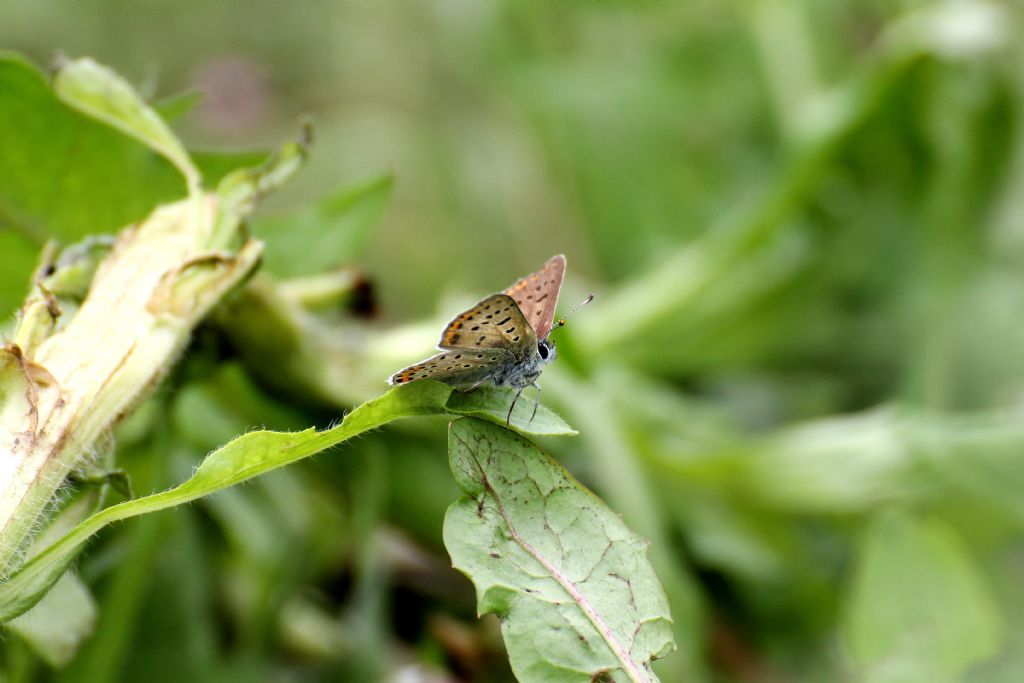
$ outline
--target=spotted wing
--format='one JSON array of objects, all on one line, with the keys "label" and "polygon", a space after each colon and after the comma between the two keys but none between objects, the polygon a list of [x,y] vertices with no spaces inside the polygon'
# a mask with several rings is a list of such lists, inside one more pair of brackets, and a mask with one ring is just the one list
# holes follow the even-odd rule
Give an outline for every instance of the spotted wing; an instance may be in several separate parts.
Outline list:
[{"label": "spotted wing", "polygon": [[564,255],[557,255],[550,258],[540,270],[521,279],[503,292],[513,298],[534,331],[537,339],[545,339],[552,327],[558,297],[564,276],[566,261]]},{"label": "spotted wing", "polygon": [[509,360],[508,354],[500,349],[463,349],[446,351],[397,372],[389,380],[389,384],[396,385],[403,384],[422,379],[434,379],[456,387],[471,386],[485,381],[493,374],[494,370]]},{"label": "spotted wing", "polygon": [[516,358],[522,358],[536,347],[536,337],[532,328],[512,297],[504,294],[496,294],[486,298],[451,321],[443,333],[438,347],[444,350],[451,349],[503,349],[511,352]]}]

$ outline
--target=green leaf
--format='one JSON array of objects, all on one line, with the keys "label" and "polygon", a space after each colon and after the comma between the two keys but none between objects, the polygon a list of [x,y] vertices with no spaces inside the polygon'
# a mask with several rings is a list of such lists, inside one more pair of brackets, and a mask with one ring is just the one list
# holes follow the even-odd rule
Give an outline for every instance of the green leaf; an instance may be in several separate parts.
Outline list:
[{"label": "green leaf", "polygon": [[7,581],[0,585],[0,621],[6,621],[24,612],[37,602],[59,578],[87,539],[110,523],[186,503],[304,458],[341,443],[354,436],[402,417],[443,413],[451,388],[438,383],[421,383],[420,387],[401,387],[361,406],[348,415],[340,425],[322,432],[311,428],[300,432],[255,431],[242,435],[209,455],[190,479],[170,490],[112,506],[91,516],[30,561]]},{"label": "green leaf", "polygon": [[902,512],[888,511],[878,514],[869,527],[857,568],[848,613],[844,624],[846,643],[855,662],[864,668],[870,681],[923,681],[955,679],[966,667],[993,654],[1001,638],[1001,626],[982,577],[963,544],[953,531],[935,521],[918,520]]},{"label": "green leaf", "polygon": [[127,82],[114,72],[87,57],[63,63],[58,69],[54,77],[53,88],[59,98],[70,106],[135,138],[167,159],[178,169],[191,188],[198,190],[201,180],[198,172],[185,149],[170,128]]},{"label": "green leaf", "polygon": [[189,113],[203,101],[204,93],[199,90],[185,90],[153,102],[151,105],[165,122],[175,122]]},{"label": "green leaf", "polygon": [[[90,234],[113,232],[143,217],[157,204],[183,196],[185,190],[180,174],[165,160],[135,140],[61,102],[42,73],[22,57],[12,53],[0,52],[0,171],[0,232],[13,231],[38,248],[51,236],[70,243]],[[26,282],[36,259],[33,253],[31,264],[23,268],[19,281]],[[1,247],[5,267],[7,255]]]},{"label": "green leaf", "polygon": [[[1,199],[0,202],[0,325],[6,322],[8,314],[19,306],[29,289],[29,281],[38,257],[39,247],[32,239],[11,230],[4,220]],[[0,196],[3,191],[0,187]]]},{"label": "green leaf", "polygon": [[[45,661],[52,666],[62,667],[72,660],[83,643],[93,635],[98,616],[97,606],[88,587],[71,571],[64,573],[50,590],[29,610],[7,623],[5,627],[18,635]],[[35,556],[97,509],[101,499],[101,492],[95,488],[74,495],[55,516],[50,525],[34,542],[28,553],[29,557]]]},{"label": "green leaf", "polygon": [[[190,479],[168,491],[125,502],[100,511],[81,523],[30,561],[7,581],[0,584],[0,622],[13,618],[31,608],[59,578],[89,537],[110,523],[189,502],[322,451],[361,433],[400,418],[418,415],[474,414],[482,408],[447,404],[453,390],[440,382],[423,381],[393,389],[386,394],[355,409],[336,427],[320,432],[312,428],[299,432],[256,431],[237,437],[208,456]],[[561,420],[546,410],[544,420],[536,425],[547,429]],[[566,426],[562,431],[536,433],[575,433]],[[516,423],[517,428],[528,431],[531,425]]]},{"label": "green leaf", "polygon": [[69,482],[77,486],[110,486],[113,491],[125,498],[133,498],[130,475],[124,469],[109,469],[90,466],[74,472],[68,478]]},{"label": "green leaf", "polygon": [[200,171],[207,187],[215,187],[223,178],[236,169],[257,167],[268,160],[273,152],[269,150],[228,151],[192,150],[191,154],[193,161]]},{"label": "green leaf", "polygon": [[[6,317],[20,303],[41,246],[51,237],[67,244],[98,233],[112,233],[141,219],[157,205],[183,196],[185,188],[181,174],[153,149],[170,153],[179,164],[181,151],[167,127],[153,121],[156,116],[124,83],[95,64],[86,69],[80,64],[58,74],[61,98],[37,67],[17,54],[0,51],[0,174],[0,318]],[[206,152],[196,154],[195,162],[211,186],[236,167],[255,165],[268,155],[258,152],[232,153]],[[111,109],[91,97],[89,89],[105,85],[120,98],[119,108]],[[122,125],[110,117],[128,116]]]},{"label": "green leaf", "polygon": [[255,222],[254,233],[266,242],[265,263],[268,270],[281,277],[299,276],[323,271],[352,262],[364,251],[378,220],[389,200],[394,182],[391,174],[385,174],[342,188],[313,206],[291,215],[263,219]]},{"label": "green leaf", "polygon": [[32,609],[11,621],[7,627],[27,641],[35,652],[49,664],[56,667],[64,666],[73,658],[82,642],[93,632],[97,618],[97,607],[88,589],[73,572],[66,572]]},{"label": "green leaf", "polygon": [[647,543],[624,525],[621,519],[545,453],[521,436],[486,422],[466,418],[451,423],[448,449],[452,472],[465,495],[449,508],[444,523],[444,541],[455,566],[476,584],[479,612],[498,614],[512,667],[521,682],[588,683],[596,680],[641,682],[658,680],[650,668],[651,660],[668,654],[674,648],[667,598],[645,554]]},{"label": "green leaf", "polygon": [[[515,390],[505,389],[487,386],[482,386],[470,392],[453,392],[447,403],[450,412],[463,415],[481,418],[505,426],[509,407],[515,395]],[[528,396],[524,393],[517,402],[512,412],[509,427],[521,433],[540,435],[573,436],[579,434],[558,415],[542,404],[536,404],[536,415],[533,416],[535,401],[533,396]]]},{"label": "green leaf", "polygon": [[257,166],[236,169],[227,174],[218,182],[216,193],[219,200],[219,214],[212,234],[207,241],[212,248],[220,248],[236,239],[238,226],[265,196],[285,183],[301,168],[308,153],[312,133],[310,127],[304,126],[297,140],[282,146]]}]

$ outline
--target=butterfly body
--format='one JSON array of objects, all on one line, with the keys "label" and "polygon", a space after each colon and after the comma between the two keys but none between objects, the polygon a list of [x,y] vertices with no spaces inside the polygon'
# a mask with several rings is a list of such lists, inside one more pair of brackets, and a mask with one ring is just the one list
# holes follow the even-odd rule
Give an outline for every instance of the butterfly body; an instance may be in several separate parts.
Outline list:
[{"label": "butterfly body", "polygon": [[554,344],[545,340],[538,343],[538,347],[531,353],[522,356],[490,350],[466,353],[466,349],[450,349],[396,373],[388,383],[402,384],[419,379],[435,379],[458,389],[469,390],[483,384],[521,388],[532,385],[540,375],[544,366],[553,361],[556,355]]},{"label": "butterfly body", "polygon": [[517,388],[521,388],[532,385],[540,375],[544,367],[556,358],[556,350],[554,344],[546,340],[541,340],[530,356],[499,367],[491,377],[491,381],[497,386],[509,386]]},{"label": "butterfly body", "polygon": [[445,328],[438,346],[441,353],[397,372],[389,380],[389,384],[403,384],[420,379],[435,379],[461,390],[471,390],[485,383],[517,388],[516,400],[525,387],[534,386],[544,367],[555,359],[556,353],[554,343],[548,340],[565,266],[565,256],[558,255],[549,259],[542,269],[518,281],[503,292],[489,296],[451,321]]}]

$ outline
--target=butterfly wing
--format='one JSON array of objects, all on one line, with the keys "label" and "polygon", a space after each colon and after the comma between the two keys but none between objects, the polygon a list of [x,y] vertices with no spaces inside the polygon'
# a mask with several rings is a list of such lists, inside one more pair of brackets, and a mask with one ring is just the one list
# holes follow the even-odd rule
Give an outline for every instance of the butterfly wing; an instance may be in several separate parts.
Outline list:
[{"label": "butterfly wing", "polygon": [[496,367],[508,361],[508,354],[500,349],[486,349],[482,348],[449,350],[401,370],[393,375],[389,380],[389,384],[398,385],[421,379],[434,379],[456,387],[470,386],[487,380],[493,373]]},{"label": "butterfly wing", "polygon": [[505,290],[504,294],[512,297],[534,331],[536,338],[545,339],[552,328],[557,300],[564,276],[566,261],[564,255],[556,255],[549,259],[540,270],[521,279]]},{"label": "butterfly wing", "polygon": [[517,358],[523,358],[536,348],[536,335],[513,298],[505,294],[496,294],[486,298],[451,321],[442,334],[439,348],[443,350],[454,349],[476,350],[481,349],[497,349],[509,351]]}]

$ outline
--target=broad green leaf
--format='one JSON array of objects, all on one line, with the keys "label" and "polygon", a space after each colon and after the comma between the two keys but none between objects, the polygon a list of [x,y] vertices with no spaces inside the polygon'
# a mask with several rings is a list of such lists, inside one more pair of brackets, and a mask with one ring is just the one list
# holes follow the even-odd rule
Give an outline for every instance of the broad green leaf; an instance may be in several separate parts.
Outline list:
[{"label": "broad green leaf", "polygon": [[[81,89],[85,75],[79,66],[65,75],[63,96],[74,99],[68,103],[59,98],[45,76],[33,65],[17,54],[0,51],[0,180],[0,319],[5,318],[20,303],[41,247],[51,237],[68,244],[89,235],[111,233],[143,218],[155,206],[182,196],[186,188],[178,171],[133,134],[126,135],[104,118],[117,114],[109,111],[98,119]],[[260,152],[199,152],[194,161],[211,187],[232,169],[256,164],[268,156]],[[141,123],[159,133],[160,125],[152,121],[153,113],[138,99],[127,105],[128,113],[135,111]],[[175,146],[166,129],[160,134],[160,146]],[[112,91],[124,97],[127,85],[121,82]]]},{"label": "broad green leaf", "polygon": [[870,509],[880,500],[891,499],[898,495],[900,478],[905,477],[909,467],[909,454],[906,444],[908,422],[905,415],[896,410],[878,409],[860,414],[834,416],[779,430],[761,443],[756,451],[749,451],[740,473],[722,471],[725,476],[739,479],[748,487],[749,495],[774,501],[789,508],[822,511]]},{"label": "broad green leaf", "polygon": [[629,530],[621,519],[552,459],[526,439],[496,425],[470,418],[452,422],[449,435],[449,455],[452,472],[465,495],[449,508],[444,525],[444,540],[455,567],[466,574],[476,585],[479,612],[498,614],[513,670],[522,683],[590,683],[594,681],[657,681],[649,663],[674,649],[666,595],[645,555],[647,542]]},{"label": "broad green leaf", "polygon": [[13,231],[4,220],[2,209],[0,209],[0,327],[8,321],[8,314],[19,306],[29,289],[29,280],[37,262],[39,247],[31,238]]},{"label": "broad green leaf", "polygon": [[845,625],[845,639],[853,659],[867,674],[868,680],[889,682],[955,680],[968,666],[993,654],[1001,638],[1001,626],[981,574],[963,544],[953,531],[935,521],[920,520],[901,512],[887,511],[878,514],[869,527],[858,564]]},{"label": "broad green leaf", "polygon": [[[114,505],[91,516],[30,561],[7,581],[0,584],[0,621],[11,619],[32,607],[59,578],[89,537],[109,523],[186,503],[304,458],[341,443],[354,436],[400,418],[418,415],[460,414],[464,410],[458,405],[447,405],[452,389],[439,382],[424,381],[396,388],[379,398],[364,404],[350,413],[339,426],[320,432],[312,428],[299,432],[254,431],[240,436],[208,455],[190,479],[168,491]],[[528,431],[530,424],[516,424],[521,430]]]},{"label": "broad green leaf", "polygon": [[[968,495],[986,507],[999,511],[1000,515],[1013,520],[1019,525],[1024,524],[1024,468],[1021,457],[1024,452],[1024,426],[1015,411],[1009,410],[1004,413],[962,416],[955,418],[945,415],[940,417],[923,416],[915,420],[911,434],[914,454],[926,473],[935,477],[942,489]],[[922,475],[917,473],[919,481]]]},{"label": "broad green leaf", "polygon": [[[447,404],[448,409],[454,413],[481,418],[505,426],[509,407],[515,396],[515,390],[484,386],[470,392],[452,392]],[[511,415],[509,426],[519,432],[540,435],[572,436],[579,434],[558,415],[542,404],[536,404],[534,396],[524,392],[516,403]],[[532,414],[536,405],[536,416]]]},{"label": "broad green leaf", "polygon": [[308,275],[353,262],[366,248],[374,228],[389,200],[394,182],[390,173],[344,187],[311,207],[290,215],[268,218],[257,221],[254,226],[254,233],[266,242],[265,263],[268,270],[281,277]]},{"label": "broad green leaf", "polygon": [[[625,392],[607,380],[616,373],[606,368],[590,372],[586,382],[576,380],[568,373],[553,373],[546,386],[567,407],[574,423],[580,424],[589,474],[600,487],[606,499],[615,511],[629,520],[633,528],[651,543],[650,561],[658,575],[672,608],[674,637],[680,648],[680,655],[657,663],[656,672],[669,681],[706,681],[701,660],[706,625],[699,584],[689,568],[679,563],[672,551],[674,531],[659,505],[658,493],[649,474],[642,469],[642,462],[631,446],[640,434],[661,433],[661,429],[643,429],[630,433],[621,419],[622,410],[612,402],[620,398],[636,410],[642,392]],[[675,403],[666,407],[672,414],[673,424],[691,425],[689,417]],[[674,486],[671,497],[687,496],[688,484]]]},{"label": "broad green leaf", "polygon": [[187,152],[170,128],[127,82],[114,72],[88,58],[81,58],[60,65],[54,77],[54,90],[60,99],[69,105],[137,139],[169,160],[184,176],[190,188],[198,191],[201,179]]},{"label": "broad green leaf", "polygon": [[[531,419],[534,407],[533,397],[521,396],[512,413],[510,422],[506,423],[508,408],[515,395],[515,390],[488,386],[483,386],[469,392],[451,391],[445,405],[446,411],[451,414],[482,419],[513,430],[525,435],[548,436],[573,436],[579,434],[557,414],[542,404],[538,404],[536,416]],[[420,380],[415,384],[441,384],[432,380]]]},{"label": "broad green leaf", "polygon": [[[12,231],[39,248],[50,237],[70,243],[90,234],[111,233],[145,216],[156,205],[182,196],[186,190],[180,175],[169,163],[142,144],[105,124],[67,106],[57,98],[49,82],[35,66],[16,54],[0,51],[0,173],[0,232]],[[36,261],[33,254],[32,264],[22,271],[25,279]]]},{"label": "broad green leaf", "polygon": [[412,391],[394,390],[357,408],[336,427],[320,432],[312,428],[299,432],[256,431],[242,435],[209,455],[191,478],[173,489],[109,507],[91,516],[28,563],[6,582],[0,584],[0,621],[8,620],[22,613],[38,601],[49,587],[53,585],[76,555],[80,547],[89,537],[110,523],[186,503],[304,458],[341,443],[354,436],[402,417],[443,413],[450,389],[443,385],[432,383]]}]

